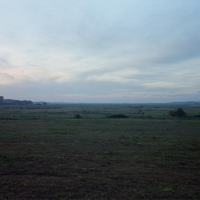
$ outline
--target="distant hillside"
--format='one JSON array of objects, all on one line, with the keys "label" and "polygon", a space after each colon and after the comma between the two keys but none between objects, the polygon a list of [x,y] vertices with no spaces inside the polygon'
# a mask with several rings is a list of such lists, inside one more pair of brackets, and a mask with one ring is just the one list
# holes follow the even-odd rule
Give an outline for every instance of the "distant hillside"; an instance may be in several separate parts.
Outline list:
[{"label": "distant hillside", "polygon": [[186,102],[170,102],[170,104],[185,104],[189,105],[200,104],[200,101],[188,101]]}]

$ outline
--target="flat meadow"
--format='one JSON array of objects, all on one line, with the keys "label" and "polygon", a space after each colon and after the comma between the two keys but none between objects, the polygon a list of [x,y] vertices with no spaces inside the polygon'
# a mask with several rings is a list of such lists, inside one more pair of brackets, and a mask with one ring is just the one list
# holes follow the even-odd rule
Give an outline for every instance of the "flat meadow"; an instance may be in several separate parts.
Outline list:
[{"label": "flat meadow", "polygon": [[[147,104],[51,104],[46,105],[18,106],[0,105],[0,199],[200,199],[200,105]],[[179,106],[188,114],[184,117],[173,117],[169,115],[169,111],[177,109]]]}]

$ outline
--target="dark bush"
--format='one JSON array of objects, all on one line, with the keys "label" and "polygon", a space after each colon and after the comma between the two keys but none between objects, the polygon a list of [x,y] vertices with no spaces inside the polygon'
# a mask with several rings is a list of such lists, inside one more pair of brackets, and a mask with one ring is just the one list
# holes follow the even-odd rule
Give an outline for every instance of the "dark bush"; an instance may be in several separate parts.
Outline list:
[{"label": "dark bush", "polygon": [[186,116],[186,112],[181,108],[177,108],[177,110],[175,111],[170,111],[169,114],[170,116],[177,117],[182,117]]},{"label": "dark bush", "polygon": [[82,117],[78,114],[76,114],[75,117],[76,119],[80,119]]},{"label": "dark bush", "polygon": [[128,116],[121,114],[118,114],[114,115],[108,116],[108,118],[128,118]]}]

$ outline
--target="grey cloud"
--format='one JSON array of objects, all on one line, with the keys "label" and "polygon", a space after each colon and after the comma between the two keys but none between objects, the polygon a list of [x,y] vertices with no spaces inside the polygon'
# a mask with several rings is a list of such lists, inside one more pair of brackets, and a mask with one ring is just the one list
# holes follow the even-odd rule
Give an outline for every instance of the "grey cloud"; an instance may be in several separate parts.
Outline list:
[{"label": "grey cloud", "polygon": [[11,53],[7,52],[5,49],[1,50],[0,48],[0,68],[11,67],[10,61]]},{"label": "grey cloud", "polygon": [[[59,83],[53,82],[49,80],[45,82],[35,82],[27,81],[13,85],[7,85],[0,89],[0,93],[4,94],[4,96],[13,98],[13,97],[20,99],[30,99],[36,101],[40,100],[51,101],[79,102],[122,102],[120,103],[129,102],[168,102],[179,98],[184,96],[180,90],[176,88],[157,89],[153,88],[146,88],[143,86],[115,83],[106,82],[97,82],[79,81],[75,84],[71,83]],[[195,94],[185,92],[184,94],[189,98]]]},{"label": "grey cloud", "polygon": [[9,78],[10,79],[15,79],[15,77],[11,76],[10,75],[6,73],[1,73],[0,71],[0,76]]},{"label": "grey cloud", "polygon": [[158,59],[157,57],[154,61],[154,63],[161,64],[169,64],[181,62],[191,59],[195,58],[200,57],[200,41],[199,37],[190,37],[192,38],[187,38],[186,40],[170,46],[169,49],[162,49],[158,54]]},{"label": "grey cloud", "polygon": [[4,58],[0,58],[0,67],[8,66],[9,64],[9,62]]},{"label": "grey cloud", "polygon": [[[163,93],[166,99],[182,97],[177,91],[181,87],[152,87],[157,84],[170,82],[181,86],[184,76],[188,73],[187,66],[181,64],[185,62],[191,60],[200,56],[200,52],[199,48],[200,44],[199,36],[200,30],[195,24],[200,18],[198,14],[191,20],[178,27],[177,24],[191,13],[194,8],[194,3],[181,4],[167,1],[156,3],[141,3],[141,1],[125,1],[125,3],[118,1],[99,2],[89,1],[84,2],[80,1],[44,1],[21,1],[21,4],[16,3],[11,7],[15,12],[6,13],[2,11],[3,19],[7,19],[7,21],[0,20],[6,29],[0,28],[2,38],[6,38],[1,44],[11,46],[15,50],[11,57],[12,62],[18,61],[17,66],[14,66],[15,72],[19,69],[23,71],[27,70],[27,76],[24,72],[24,78],[23,83],[3,86],[5,95],[12,95],[12,91],[18,88],[18,93],[14,94],[20,96],[26,95],[32,99],[38,100],[67,101],[64,95],[69,94],[69,97],[74,95],[73,101],[113,101],[113,100],[124,102],[144,98],[147,92],[148,99],[159,98],[164,101],[161,97]],[[3,57],[0,60],[0,67],[4,66],[9,67],[9,59]],[[185,74],[177,74],[178,78],[172,75],[181,69]],[[192,80],[198,85],[198,80],[193,78],[195,74],[190,74]],[[28,80],[32,73],[35,77],[35,81]],[[106,75],[106,79],[95,80],[95,77],[102,77]],[[138,70],[138,74],[131,73],[132,68]],[[130,70],[130,73],[123,73],[123,70]],[[15,53],[22,56],[16,59]],[[7,3],[7,11],[11,3]],[[118,81],[115,76],[122,78]],[[175,70],[173,64],[177,64]],[[67,81],[68,75],[71,76]],[[119,81],[122,79],[128,81]]]}]

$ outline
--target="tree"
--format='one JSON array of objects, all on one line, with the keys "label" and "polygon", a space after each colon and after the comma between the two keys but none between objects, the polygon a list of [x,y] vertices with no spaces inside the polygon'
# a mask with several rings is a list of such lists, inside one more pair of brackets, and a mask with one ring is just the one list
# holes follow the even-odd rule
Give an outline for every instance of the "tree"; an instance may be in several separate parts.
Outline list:
[{"label": "tree", "polygon": [[3,96],[0,96],[0,104],[3,104],[4,98]]},{"label": "tree", "polygon": [[170,116],[177,117],[183,117],[187,115],[185,111],[181,108],[177,108],[177,110],[175,111],[170,111],[169,114]]}]

